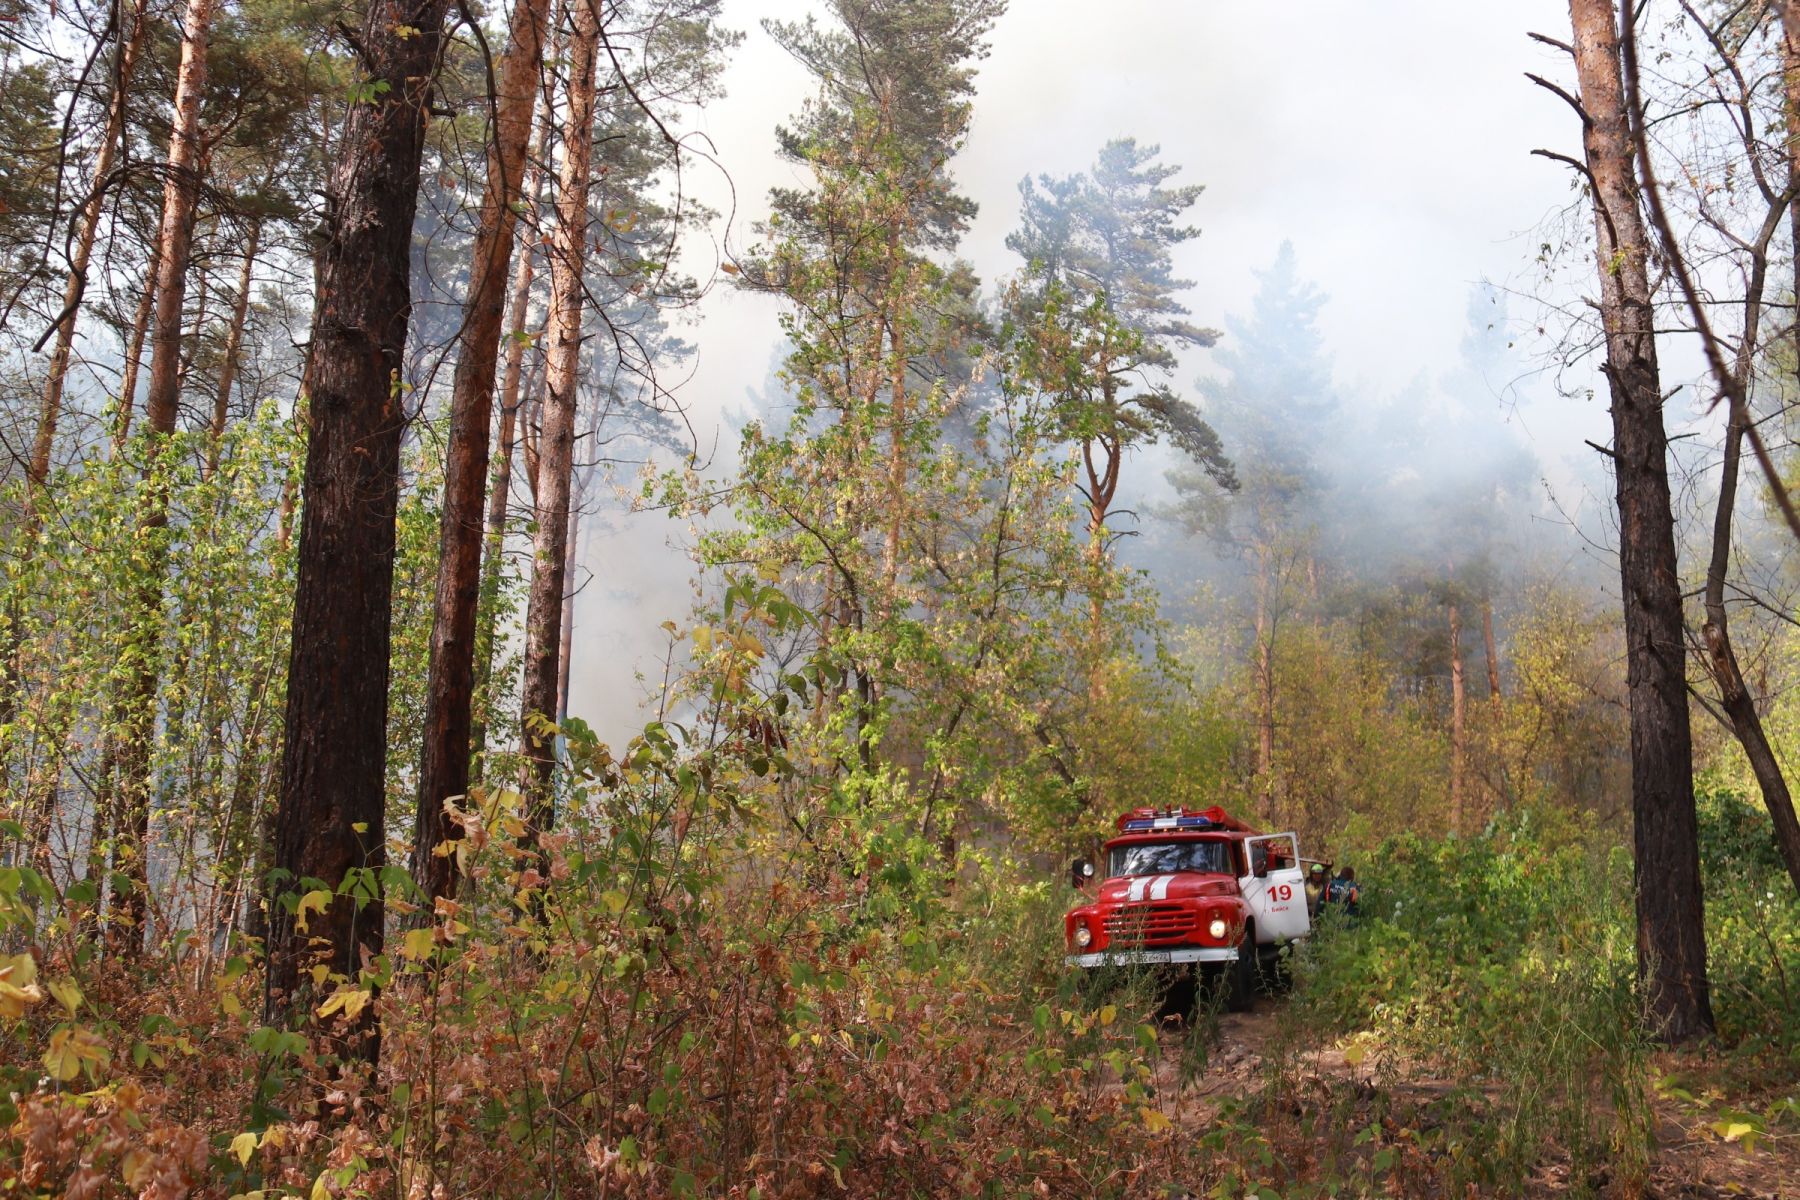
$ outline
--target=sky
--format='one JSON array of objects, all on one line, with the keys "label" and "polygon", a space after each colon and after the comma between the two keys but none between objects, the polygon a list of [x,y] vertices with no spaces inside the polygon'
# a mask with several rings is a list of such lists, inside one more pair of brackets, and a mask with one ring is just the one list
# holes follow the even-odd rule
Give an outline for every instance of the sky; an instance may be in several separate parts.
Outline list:
[{"label": "sky", "polygon": [[[1575,197],[1566,168],[1530,154],[1537,147],[1579,154],[1579,130],[1569,110],[1523,75],[1568,76],[1568,66],[1526,32],[1567,35],[1568,9],[1556,0],[1232,0],[1012,0],[982,65],[972,130],[954,173],[981,210],[960,251],[990,284],[1018,267],[1003,240],[1016,223],[1021,178],[1081,171],[1109,137],[1129,136],[1162,146],[1163,158],[1206,189],[1191,215],[1203,234],[1177,249],[1178,274],[1196,281],[1186,300],[1198,324],[1218,328],[1249,305],[1257,270],[1271,263],[1284,239],[1294,243],[1302,272],[1330,296],[1320,321],[1343,395],[1354,403],[1386,404],[1418,379],[1439,379],[1456,368],[1471,287],[1485,279],[1506,288],[1528,360],[1554,349],[1534,333],[1543,299],[1567,303],[1588,262],[1575,261],[1550,278],[1536,260]],[[641,723],[639,673],[658,673],[665,619],[685,620],[694,595],[682,528],[659,513],[615,513],[589,522],[578,603],[570,710],[619,740]],[[815,7],[804,0],[725,0],[724,23],[746,33],[724,78],[725,93],[690,124],[713,148],[717,165],[692,169],[694,192],[725,215],[684,261],[704,278],[721,255],[752,245],[770,186],[804,182],[774,154],[773,130],[812,93],[807,76],[759,27],[763,18],[796,19]],[[736,436],[725,423],[764,383],[780,352],[777,301],[716,286],[685,331],[699,351],[682,395],[703,450],[727,458]],[[1589,381],[1589,367],[1528,377],[1492,401],[1530,444],[1551,484],[1569,486],[1608,432],[1604,402],[1557,394]],[[1192,352],[1172,380],[1183,388],[1208,371],[1207,351]]]}]

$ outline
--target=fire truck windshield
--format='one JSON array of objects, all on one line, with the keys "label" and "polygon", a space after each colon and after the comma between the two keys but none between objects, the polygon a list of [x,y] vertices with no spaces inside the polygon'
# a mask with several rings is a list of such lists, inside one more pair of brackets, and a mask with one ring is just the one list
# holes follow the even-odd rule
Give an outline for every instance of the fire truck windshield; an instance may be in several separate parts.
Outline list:
[{"label": "fire truck windshield", "polygon": [[1110,852],[1109,877],[1163,874],[1186,872],[1232,874],[1230,848],[1226,841],[1182,841],[1165,843],[1142,843],[1116,847]]}]

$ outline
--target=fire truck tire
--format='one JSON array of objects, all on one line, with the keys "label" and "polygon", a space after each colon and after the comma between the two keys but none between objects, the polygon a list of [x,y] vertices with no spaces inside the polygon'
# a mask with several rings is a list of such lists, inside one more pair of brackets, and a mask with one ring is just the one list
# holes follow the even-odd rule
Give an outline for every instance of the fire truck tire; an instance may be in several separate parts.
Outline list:
[{"label": "fire truck tire", "polygon": [[1253,928],[1247,927],[1240,945],[1237,959],[1228,966],[1225,983],[1225,1001],[1228,1011],[1238,1013],[1249,1011],[1253,1006],[1257,980],[1257,952]]},{"label": "fire truck tire", "polygon": [[1273,995],[1283,994],[1291,990],[1293,981],[1287,954],[1283,951],[1289,943],[1259,946],[1257,965],[1257,977],[1260,988],[1265,994]]}]

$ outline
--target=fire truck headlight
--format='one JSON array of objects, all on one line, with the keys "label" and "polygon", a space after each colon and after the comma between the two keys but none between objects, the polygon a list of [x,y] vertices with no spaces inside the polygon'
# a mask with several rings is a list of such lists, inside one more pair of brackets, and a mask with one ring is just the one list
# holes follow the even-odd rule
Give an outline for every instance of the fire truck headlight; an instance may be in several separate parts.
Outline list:
[{"label": "fire truck headlight", "polygon": [[1227,932],[1227,922],[1221,918],[1214,918],[1208,928],[1209,935],[1216,940],[1223,940]]},{"label": "fire truck headlight", "polygon": [[1092,942],[1092,931],[1084,924],[1078,924],[1073,935],[1074,944],[1079,948],[1086,948]]}]

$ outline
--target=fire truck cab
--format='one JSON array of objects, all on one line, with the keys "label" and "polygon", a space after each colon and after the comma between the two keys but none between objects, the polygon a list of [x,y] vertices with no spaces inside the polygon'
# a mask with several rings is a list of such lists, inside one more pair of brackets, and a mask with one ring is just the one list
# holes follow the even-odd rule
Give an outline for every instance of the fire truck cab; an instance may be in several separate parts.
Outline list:
[{"label": "fire truck cab", "polygon": [[1311,929],[1302,861],[1294,833],[1261,834],[1216,806],[1199,811],[1141,808],[1121,814],[1116,823],[1118,835],[1105,843],[1100,866],[1081,859],[1072,865],[1072,882],[1091,898],[1064,917],[1069,964],[1084,968],[1137,965],[1171,966],[1221,976],[1231,1008],[1248,1007],[1259,967],[1273,961],[1283,943],[1307,936]]}]

